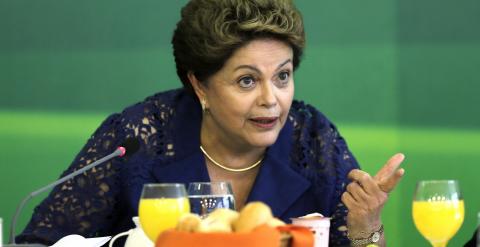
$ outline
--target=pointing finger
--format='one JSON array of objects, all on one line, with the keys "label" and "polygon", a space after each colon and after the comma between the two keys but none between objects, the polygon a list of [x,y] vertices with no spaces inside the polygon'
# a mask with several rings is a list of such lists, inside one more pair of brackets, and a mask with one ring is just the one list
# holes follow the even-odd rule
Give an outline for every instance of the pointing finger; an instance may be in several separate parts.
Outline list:
[{"label": "pointing finger", "polygon": [[400,165],[403,161],[405,157],[402,153],[398,153],[391,157],[386,163],[379,171],[374,177],[375,180],[380,183],[384,180],[388,179],[390,177],[395,174],[397,170]]}]

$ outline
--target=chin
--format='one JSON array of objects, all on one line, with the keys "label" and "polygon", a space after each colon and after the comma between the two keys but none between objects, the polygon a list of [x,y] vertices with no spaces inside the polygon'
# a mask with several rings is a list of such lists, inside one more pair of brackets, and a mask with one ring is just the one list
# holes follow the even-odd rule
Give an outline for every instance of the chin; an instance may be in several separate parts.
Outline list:
[{"label": "chin", "polygon": [[255,147],[263,147],[267,148],[275,143],[278,137],[279,132],[275,132],[277,133],[259,134],[257,134],[249,140],[250,145],[254,146]]}]

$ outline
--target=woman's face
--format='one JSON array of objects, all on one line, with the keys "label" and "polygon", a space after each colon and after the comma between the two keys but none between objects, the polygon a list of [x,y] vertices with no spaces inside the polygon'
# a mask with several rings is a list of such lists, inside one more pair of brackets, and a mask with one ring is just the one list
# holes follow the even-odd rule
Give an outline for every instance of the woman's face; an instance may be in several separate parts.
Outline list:
[{"label": "woman's face", "polygon": [[228,59],[222,69],[210,77],[207,82],[207,86],[200,86],[200,91],[196,90],[200,98],[204,98],[209,112],[205,114],[202,128],[205,128],[206,133],[209,137],[228,144],[256,147],[267,147],[273,144],[276,140],[280,131],[285,124],[293,98],[294,92],[293,67],[292,61],[293,57],[292,49],[286,43],[271,39],[259,39],[251,42],[235,51],[232,56]]}]

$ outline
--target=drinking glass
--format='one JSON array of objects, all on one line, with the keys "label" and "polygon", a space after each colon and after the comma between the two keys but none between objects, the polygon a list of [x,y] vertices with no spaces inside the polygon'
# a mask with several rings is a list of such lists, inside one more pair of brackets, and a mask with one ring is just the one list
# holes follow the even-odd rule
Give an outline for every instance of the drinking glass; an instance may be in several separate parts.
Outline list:
[{"label": "drinking glass", "polygon": [[235,208],[235,204],[231,186],[229,182],[195,182],[189,184],[188,191],[191,208],[192,212],[198,214],[204,218],[211,212],[217,208],[228,208],[234,210]]},{"label": "drinking glass", "polygon": [[476,247],[480,247],[480,212],[477,213],[477,217],[478,223],[477,221],[476,237]]},{"label": "drinking glass", "polygon": [[460,192],[458,180],[431,180],[429,181],[422,181],[418,182],[414,196],[412,209],[413,219],[416,227],[423,236],[435,247],[445,247],[450,239],[456,234],[463,222],[464,218],[464,202]]},{"label": "drinking glass", "polygon": [[157,238],[163,231],[176,227],[179,219],[183,214],[191,212],[189,202],[184,184],[166,183],[164,184],[145,184],[142,193],[139,205],[139,217],[142,228],[148,237],[155,243]]}]

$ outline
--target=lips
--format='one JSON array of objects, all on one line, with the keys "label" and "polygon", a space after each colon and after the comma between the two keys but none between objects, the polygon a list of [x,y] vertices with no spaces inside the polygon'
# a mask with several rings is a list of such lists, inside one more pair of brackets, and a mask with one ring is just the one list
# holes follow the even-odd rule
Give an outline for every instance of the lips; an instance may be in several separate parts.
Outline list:
[{"label": "lips", "polygon": [[250,118],[249,121],[254,125],[260,128],[265,129],[269,129],[274,127],[278,121],[279,118],[277,117],[256,117],[254,118]]}]

